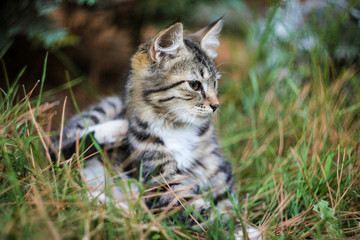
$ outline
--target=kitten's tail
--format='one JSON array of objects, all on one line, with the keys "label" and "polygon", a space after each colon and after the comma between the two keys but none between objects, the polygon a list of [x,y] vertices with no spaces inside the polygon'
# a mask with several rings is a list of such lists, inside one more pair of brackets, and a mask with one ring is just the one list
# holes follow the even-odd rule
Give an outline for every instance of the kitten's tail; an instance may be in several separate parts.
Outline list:
[{"label": "kitten's tail", "polygon": [[[114,143],[127,133],[127,121],[124,119],[126,111],[125,105],[120,97],[107,97],[97,104],[75,116],[70,119],[63,129],[62,140],[60,145],[60,132],[52,139],[55,146],[52,152],[57,151],[55,152],[61,151],[66,159],[70,157],[75,151],[75,145],[78,137],[83,142],[85,149],[93,143],[94,138],[100,145],[108,143]],[[87,151],[86,155],[93,153],[96,149],[94,148]],[[57,154],[53,153],[54,157]]]}]

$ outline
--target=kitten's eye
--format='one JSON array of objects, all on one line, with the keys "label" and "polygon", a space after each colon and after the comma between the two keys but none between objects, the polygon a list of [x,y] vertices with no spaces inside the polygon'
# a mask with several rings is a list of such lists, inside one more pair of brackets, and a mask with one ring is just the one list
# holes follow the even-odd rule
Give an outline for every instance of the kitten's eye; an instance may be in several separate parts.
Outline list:
[{"label": "kitten's eye", "polygon": [[188,81],[189,86],[193,89],[193,90],[198,91],[201,89],[201,85],[200,81]]},{"label": "kitten's eye", "polygon": [[216,84],[217,84],[215,80],[214,82],[214,89],[216,89]]}]

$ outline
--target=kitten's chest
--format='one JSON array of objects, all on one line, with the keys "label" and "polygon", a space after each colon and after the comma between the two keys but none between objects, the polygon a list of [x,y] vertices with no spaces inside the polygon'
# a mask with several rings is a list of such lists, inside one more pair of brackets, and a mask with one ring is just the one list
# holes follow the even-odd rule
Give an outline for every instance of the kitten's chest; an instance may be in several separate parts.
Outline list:
[{"label": "kitten's chest", "polygon": [[178,166],[179,170],[183,170],[191,168],[195,158],[195,154],[193,150],[199,143],[199,138],[197,133],[197,129],[193,127],[187,127],[189,128],[173,129],[164,129],[160,130],[156,133],[163,141],[166,147],[176,161]]}]

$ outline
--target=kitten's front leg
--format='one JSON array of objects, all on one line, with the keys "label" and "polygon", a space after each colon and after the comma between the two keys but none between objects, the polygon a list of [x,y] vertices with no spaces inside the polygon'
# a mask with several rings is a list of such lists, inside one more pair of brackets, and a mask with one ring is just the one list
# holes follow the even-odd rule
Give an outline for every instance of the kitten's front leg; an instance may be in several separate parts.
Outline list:
[{"label": "kitten's front leg", "polygon": [[[213,201],[216,205],[215,212],[210,213],[212,214],[211,218],[212,220],[215,216],[221,216],[226,219],[230,219],[234,208],[234,205],[238,205],[237,199],[234,195],[233,182],[233,178],[230,164],[223,158],[221,154],[214,152],[211,156],[213,160],[211,162],[218,162],[218,170],[213,173],[209,179],[212,191]],[[245,227],[243,228],[238,218],[236,220],[236,227],[234,231],[234,237],[239,240],[241,239],[245,239],[244,230],[245,230],[247,235],[247,239],[254,240],[262,240],[262,232],[256,228],[244,223]]]},{"label": "kitten's front leg", "polygon": [[[193,190],[195,186],[193,186],[189,176],[177,170],[177,164],[175,160],[172,160],[171,156],[164,153],[154,152],[151,153],[155,157],[160,157],[157,159],[149,159],[149,158],[142,162],[142,176],[146,185],[148,186],[148,190],[145,193],[146,202],[149,207],[155,209],[159,208],[174,207],[172,208],[188,205],[192,205],[196,202],[198,207],[210,206],[210,204],[205,204],[201,194],[196,194]],[[147,152],[147,156],[151,155]],[[143,156],[146,154],[141,154],[139,155]]]},{"label": "kitten's front leg", "polygon": [[[147,204],[152,208],[165,207],[170,205],[174,206],[178,205],[177,201],[181,200],[186,194],[188,186],[183,181],[188,177],[176,171],[176,161],[169,159],[165,159],[149,160],[143,163],[143,170],[142,175],[145,183],[148,183],[150,191],[147,192],[147,194],[155,197],[147,199]],[[153,163],[157,163],[156,165]]]},{"label": "kitten's front leg", "polygon": [[[235,223],[234,236],[236,240],[262,240],[262,232],[257,228],[250,225],[243,221],[244,222],[242,222],[237,218]],[[216,209],[216,210],[212,215],[211,219],[213,219],[216,214],[219,218],[219,214],[222,218],[228,219],[231,218],[233,214],[230,213],[233,211],[233,203],[229,200],[231,199],[227,199],[217,204]],[[246,231],[247,238],[245,238],[244,230],[245,231]],[[244,228],[242,224],[243,223],[245,227]]]}]

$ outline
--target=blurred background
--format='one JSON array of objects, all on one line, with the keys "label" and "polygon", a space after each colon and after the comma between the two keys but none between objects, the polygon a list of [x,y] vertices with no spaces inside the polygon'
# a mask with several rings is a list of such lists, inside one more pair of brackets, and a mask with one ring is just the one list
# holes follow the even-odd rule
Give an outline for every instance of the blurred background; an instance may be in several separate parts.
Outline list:
[{"label": "blurred background", "polygon": [[[52,89],[51,94],[47,94],[45,100],[63,99],[64,95],[69,95],[66,90],[72,86],[80,106],[87,105],[102,96],[120,93],[127,77],[129,59],[138,45],[153,36],[162,28],[179,19],[183,22],[186,30],[195,31],[224,15],[225,24],[221,37],[221,45],[217,61],[222,67],[223,71],[238,79],[247,74],[253,63],[258,64],[257,71],[265,71],[274,64],[290,60],[285,56],[289,51],[296,52],[297,57],[292,59],[302,66],[306,59],[306,53],[316,48],[326,48],[338,67],[359,62],[359,33],[360,12],[356,1],[334,0],[325,1],[313,0],[302,1],[230,0],[185,0],[179,1],[161,0],[2,0],[0,3],[0,48],[4,54],[1,71],[5,70],[9,80],[14,81],[21,70],[26,66],[25,74],[18,81],[28,92],[42,76],[46,52],[49,52],[46,75],[45,89]],[[0,87],[5,90],[7,86],[3,72],[0,76]],[[268,37],[261,39],[262,33],[266,33]],[[69,106],[68,112],[73,112],[73,107]],[[307,76],[298,76],[300,81]],[[281,76],[287,74],[284,68]],[[273,28],[267,28],[270,23]],[[36,88],[35,95],[40,90]]]},{"label": "blurred background", "polygon": [[[251,6],[242,1],[226,0],[198,1],[188,0],[182,1],[158,0],[152,1],[140,0],[16,0],[2,0],[0,4],[0,49],[7,50],[4,56],[2,72],[5,68],[10,81],[14,80],[25,65],[26,71],[19,83],[25,85],[25,89],[30,90],[42,75],[46,52],[49,53],[46,75],[45,89],[53,89],[58,99],[63,99],[62,95],[68,95],[67,91],[58,92],[65,88],[55,89],[64,84],[68,87],[73,86],[79,105],[88,104],[100,96],[118,93],[122,90],[126,79],[131,55],[135,52],[138,45],[152,37],[162,28],[179,19],[184,23],[187,30],[196,30],[209,24],[218,18],[224,15],[226,24],[225,31],[234,34],[240,40],[246,31],[252,16],[250,8],[264,9],[268,5],[263,1],[251,1]],[[220,55],[219,62],[230,61],[230,55],[229,46],[224,46],[223,51]],[[7,89],[4,74],[0,74],[0,88]],[[40,90],[36,88],[35,95]]]}]

